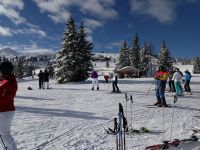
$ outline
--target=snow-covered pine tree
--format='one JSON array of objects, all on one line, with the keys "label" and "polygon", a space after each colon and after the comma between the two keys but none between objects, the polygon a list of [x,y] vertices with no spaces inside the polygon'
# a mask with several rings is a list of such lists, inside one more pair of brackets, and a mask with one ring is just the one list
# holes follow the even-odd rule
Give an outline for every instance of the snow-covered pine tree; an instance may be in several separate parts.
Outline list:
[{"label": "snow-covered pine tree", "polygon": [[25,61],[23,57],[16,57],[16,62],[13,63],[14,67],[14,73],[16,77],[16,78],[21,79],[23,79],[25,72]]},{"label": "snow-covered pine tree", "polygon": [[64,33],[63,42],[60,51],[56,54],[55,59],[55,64],[56,68],[55,71],[55,75],[59,83],[63,84],[61,83],[73,82],[82,81],[88,78],[88,71],[92,70],[91,55],[92,57],[91,51],[93,47],[91,43],[86,40],[87,33],[86,35],[85,30],[85,29],[82,23],[80,29],[80,30],[81,31],[77,32],[73,18],[72,17],[68,19],[66,32]]},{"label": "snow-covered pine tree", "polygon": [[159,56],[157,62],[158,65],[163,65],[167,67],[168,68],[170,68],[173,64],[173,60],[170,55],[170,52],[167,46],[165,41],[163,41],[161,45]]},{"label": "snow-covered pine tree", "polygon": [[195,74],[200,73],[200,57],[196,57],[195,59],[194,57],[193,66],[193,73]]},{"label": "snow-covered pine tree", "polygon": [[78,51],[77,36],[77,32],[76,30],[74,21],[72,17],[70,17],[67,22],[67,28],[65,34],[64,32],[63,42],[60,50],[56,55],[55,57],[56,67],[55,71],[56,70],[55,74],[58,81],[58,83],[64,84],[62,83],[72,82],[76,81],[77,69],[78,59]]},{"label": "snow-covered pine tree", "polygon": [[82,81],[86,80],[89,76],[88,71],[91,71],[93,67],[92,64],[91,60],[92,58],[92,51],[91,53],[93,46],[93,44],[86,39],[87,37],[87,33],[85,32],[85,28],[83,23],[81,23],[79,32],[78,33],[78,46],[79,58],[79,62],[78,62],[79,64],[78,69],[77,67],[79,74],[77,76],[76,80],[78,81]]},{"label": "snow-covered pine tree", "polygon": [[117,64],[118,68],[122,68],[126,66],[130,66],[129,51],[129,47],[127,41],[124,41],[120,50],[119,56]]},{"label": "snow-covered pine tree", "polygon": [[149,56],[150,58],[147,44],[145,41],[144,46],[145,47],[141,48],[140,53],[140,69],[139,67],[140,71],[144,74],[142,75],[146,75],[149,68],[149,63],[150,61]]},{"label": "snow-covered pine tree", "polygon": [[130,49],[129,58],[130,56],[130,65],[131,65],[136,68],[139,69],[140,67],[139,68],[140,58],[140,46],[138,34],[136,32],[133,43],[133,47],[131,48]]}]

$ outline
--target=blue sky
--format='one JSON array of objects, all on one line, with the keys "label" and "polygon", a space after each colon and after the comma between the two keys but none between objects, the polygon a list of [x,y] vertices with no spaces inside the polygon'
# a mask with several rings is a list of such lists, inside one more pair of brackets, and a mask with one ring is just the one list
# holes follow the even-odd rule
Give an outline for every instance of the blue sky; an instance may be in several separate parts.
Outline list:
[{"label": "blue sky", "polygon": [[79,26],[81,21],[83,21],[86,27],[88,35],[88,40],[92,41],[94,45],[94,51],[101,51],[118,53],[121,45],[124,40],[128,40],[129,46],[132,46],[132,42],[136,32],[140,39],[140,45],[143,46],[145,41],[153,44],[154,48],[154,51],[158,53],[162,41],[165,40],[173,57],[179,57],[190,58],[200,56],[200,0],[0,0],[0,49],[3,48],[8,47],[20,52],[50,52],[59,50],[62,42],[62,38],[66,28],[65,23],[71,15],[75,20],[77,27]]}]

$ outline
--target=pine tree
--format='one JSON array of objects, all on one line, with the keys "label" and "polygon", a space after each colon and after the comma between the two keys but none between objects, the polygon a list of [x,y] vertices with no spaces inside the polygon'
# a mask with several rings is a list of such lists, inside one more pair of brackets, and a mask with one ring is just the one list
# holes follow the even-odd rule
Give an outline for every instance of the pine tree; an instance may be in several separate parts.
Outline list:
[{"label": "pine tree", "polygon": [[137,32],[134,38],[133,45],[133,46],[130,50],[130,65],[131,65],[136,68],[139,69],[140,67],[139,68],[140,64],[139,65],[140,61],[140,47],[139,38],[137,34]]},{"label": "pine tree", "polygon": [[196,73],[200,73],[200,57],[196,57],[195,59],[194,57],[193,68],[193,73],[198,74]]},{"label": "pine tree", "polygon": [[170,55],[170,53],[165,41],[163,41],[161,46],[159,55],[158,62],[157,60],[158,65],[163,65],[167,67],[168,68],[169,68],[173,65],[173,61]]},{"label": "pine tree", "polygon": [[92,58],[92,51],[91,53],[93,46],[93,44],[87,40],[86,41],[87,35],[85,31],[85,28],[83,23],[81,23],[80,28],[78,35],[78,42],[79,58],[79,64],[78,71],[79,73],[76,80],[78,81],[82,81],[88,78],[89,76],[88,71],[91,71],[93,67],[92,64],[91,60]]},{"label": "pine tree", "polygon": [[60,51],[56,54],[55,58],[56,64],[56,77],[58,81],[58,83],[65,83],[75,81],[76,69],[77,57],[77,48],[78,50],[77,43],[77,34],[74,21],[72,17],[68,19],[67,26],[67,30],[64,34],[63,41]]},{"label": "pine tree", "polygon": [[68,19],[66,32],[64,33],[63,42],[60,51],[56,54],[55,59],[56,65],[56,70],[55,74],[57,79],[58,79],[58,83],[64,83],[71,82],[82,81],[88,78],[88,74],[87,72],[92,69],[91,58],[91,49],[93,48],[92,43],[89,43],[86,39],[86,32],[85,34],[83,23],[81,26],[79,34],[78,32],[77,32],[73,18],[72,17]]},{"label": "pine tree", "polygon": [[14,73],[16,77],[16,78],[21,79],[23,79],[25,72],[25,63],[24,65],[25,61],[23,57],[18,57],[20,58],[16,58],[16,62],[12,63],[14,64]]},{"label": "pine tree", "polygon": [[150,58],[149,54],[148,47],[145,41],[144,47],[141,49],[140,54],[140,70],[144,73],[142,74],[146,75],[149,68],[149,60],[150,62],[149,56]]},{"label": "pine tree", "polygon": [[129,52],[129,48],[127,43],[125,40],[123,44],[122,45],[122,46],[120,50],[119,57],[117,65],[119,68],[122,68],[126,66],[130,66]]}]

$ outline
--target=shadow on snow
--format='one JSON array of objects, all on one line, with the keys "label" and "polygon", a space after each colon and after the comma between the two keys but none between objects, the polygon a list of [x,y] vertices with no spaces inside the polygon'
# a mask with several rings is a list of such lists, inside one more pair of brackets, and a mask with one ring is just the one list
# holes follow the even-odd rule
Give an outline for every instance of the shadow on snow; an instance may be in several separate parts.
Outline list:
[{"label": "shadow on snow", "polygon": [[99,119],[97,120],[108,120],[110,119],[103,117],[98,117],[93,115],[95,115],[94,113],[86,112],[77,111],[69,110],[53,109],[43,108],[27,107],[17,106],[16,109],[17,112],[22,112],[38,114],[43,115],[49,116],[66,117],[80,118],[85,119],[91,120],[91,119],[95,120]]}]

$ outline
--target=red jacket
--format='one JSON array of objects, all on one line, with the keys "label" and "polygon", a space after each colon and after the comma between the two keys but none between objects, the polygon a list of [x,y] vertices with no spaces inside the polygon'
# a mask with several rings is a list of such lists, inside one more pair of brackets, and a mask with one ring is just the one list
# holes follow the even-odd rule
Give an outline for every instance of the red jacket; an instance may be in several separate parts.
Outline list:
[{"label": "red jacket", "polygon": [[17,90],[17,83],[14,75],[7,75],[7,76],[0,80],[0,112],[14,111],[15,109],[14,102],[14,98],[16,94]]}]

